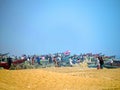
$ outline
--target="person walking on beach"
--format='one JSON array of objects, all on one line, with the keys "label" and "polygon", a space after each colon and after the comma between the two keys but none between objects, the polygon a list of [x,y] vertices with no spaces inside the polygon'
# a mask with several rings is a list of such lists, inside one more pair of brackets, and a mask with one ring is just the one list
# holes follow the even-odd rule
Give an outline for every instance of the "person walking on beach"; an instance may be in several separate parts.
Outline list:
[{"label": "person walking on beach", "polygon": [[100,64],[100,69],[103,69],[104,61],[102,57],[98,57]]},{"label": "person walking on beach", "polygon": [[97,69],[100,69],[100,62],[98,58],[97,57],[96,66],[97,64]]}]

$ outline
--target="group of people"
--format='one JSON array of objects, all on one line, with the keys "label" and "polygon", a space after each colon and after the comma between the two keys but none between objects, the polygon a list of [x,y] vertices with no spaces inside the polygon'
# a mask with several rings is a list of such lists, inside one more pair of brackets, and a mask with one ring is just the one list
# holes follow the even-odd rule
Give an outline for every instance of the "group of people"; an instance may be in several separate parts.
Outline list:
[{"label": "group of people", "polygon": [[104,61],[102,57],[100,55],[97,59],[97,69],[103,69],[104,63]]}]

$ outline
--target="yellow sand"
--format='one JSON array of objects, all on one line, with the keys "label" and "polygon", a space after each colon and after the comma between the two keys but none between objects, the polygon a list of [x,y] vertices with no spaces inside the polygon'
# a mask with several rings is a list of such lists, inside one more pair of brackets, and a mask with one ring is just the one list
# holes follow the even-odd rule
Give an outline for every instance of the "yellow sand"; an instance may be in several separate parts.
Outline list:
[{"label": "yellow sand", "polygon": [[65,68],[61,67],[62,68],[58,68],[52,67],[54,68],[35,69],[23,70],[0,70],[0,90],[120,90],[120,69],[105,69],[101,70],[84,68],[85,69],[78,67],[69,67]]}]

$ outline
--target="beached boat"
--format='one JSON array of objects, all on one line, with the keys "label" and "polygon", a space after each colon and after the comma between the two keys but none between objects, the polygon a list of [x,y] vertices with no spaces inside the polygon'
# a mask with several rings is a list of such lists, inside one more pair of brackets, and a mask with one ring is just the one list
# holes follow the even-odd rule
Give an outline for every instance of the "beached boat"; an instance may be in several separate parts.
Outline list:
[{"label": "beached boat", "polygon": [[9,69],[11,65],[11,64],[16,65],[17,65],[24,62],[25,60],[26,62],[26,59],[22,59],[12,60],[13,59],[7,56],[9,53],[1,54],[0,52],[0,67],[3,67],[5,69]]},{"label": "beached boat", "polygon": [[11,65],[11,64],[16,65],[24,62],[25,61],[27,60],[23,59],[24,60],[21,59],[19,60],[11,61],[13,60],[9,61],[9,60],[6,62],[0,62],[0,67],[3,67],[5,69],[9,69]]},{"label": "beached boat", "polygon": [[108,65],[104,65],[104,67],[109,69],[116,68],[120,68],[119,66],[114,66]]},{"label": "beached boat", "polygon": [[105,63],[104,67],[109,68],[120,68],[120,60],[113,60],[113,64],[110,63],[110,61],[106,63]]}]

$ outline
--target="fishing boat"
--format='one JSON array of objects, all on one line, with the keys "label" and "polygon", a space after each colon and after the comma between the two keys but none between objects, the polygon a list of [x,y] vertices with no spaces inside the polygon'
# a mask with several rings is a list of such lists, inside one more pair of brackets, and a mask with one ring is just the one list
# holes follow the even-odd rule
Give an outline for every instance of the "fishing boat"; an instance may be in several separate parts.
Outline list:
[{"label": "fishing boat", "polygon": [[120,68],[120,60],[117,59],[113,60],[113,62],[111,65],[110,61],[106,63],[105,63],[104,67],[107,68],[111,69],[114,68]]},{"label": "fishing boat", "polygon": [[22,60],[21,58],[20,60],[10,61],[4,62],[0,62],[0,67],[3,67],[5,69],[9,69],[11,65],[11,64],[16,65],[17,65],[26,61],[25,59]]},{"label": "fishing boat", "polygon": [[16,65],[17,65],[26,61],[26,59],[18,59],[13,61],[12,58],[8,57],[4,58],[3,57],[8,55],[8,53],[5,54],[1,54],[0,52],[0,60],[1,58],[0,63],[0,67],[3,67],[5,69],[9,69],[11,65],[11,64]]}]

